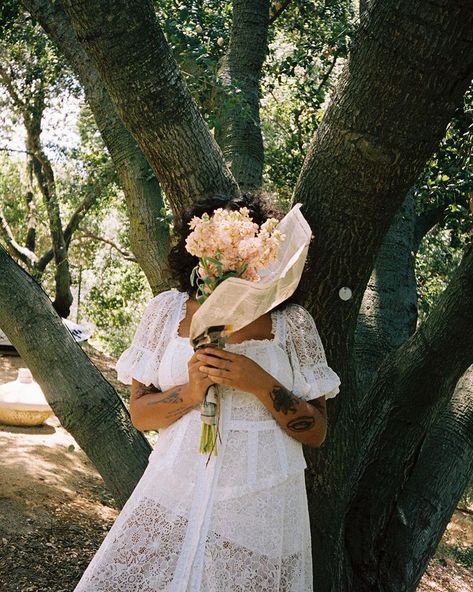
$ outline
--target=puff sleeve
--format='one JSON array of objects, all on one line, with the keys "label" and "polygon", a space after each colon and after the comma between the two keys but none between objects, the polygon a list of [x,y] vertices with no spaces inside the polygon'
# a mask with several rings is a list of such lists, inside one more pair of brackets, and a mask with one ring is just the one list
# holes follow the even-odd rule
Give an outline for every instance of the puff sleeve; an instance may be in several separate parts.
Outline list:
[{"label": "puff sleeve", "polygon": [[285,308],[286,324],[286,346],[293,371],[294,381],[292,390],[295,395],[308,401],[324,395],[326,399],[335,397],[339,393],[340,378],[328,365],[323,345],[312,315],[303,307],[297,304],[291,303]]},{"label": "puff sleeve", "polygon": [[172,289],[161,293],[151,299],[146,308],[136,330],[131,344],[120,356],[115,365],[118,380],[125,384],[131,384],[133,378],[148,386],[152,384],[158,388],[158,372],[161,359],[171,335],[170,321],[175,311],[176,299],[179,293],[176,289]]}]

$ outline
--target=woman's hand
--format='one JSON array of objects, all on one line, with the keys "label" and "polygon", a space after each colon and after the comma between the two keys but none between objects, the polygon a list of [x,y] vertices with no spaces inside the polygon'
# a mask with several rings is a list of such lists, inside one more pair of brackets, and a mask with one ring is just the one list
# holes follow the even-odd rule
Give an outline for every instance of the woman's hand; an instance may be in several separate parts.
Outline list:
[{"label": "woman's hand", "polygon": [[246,392],[257,394],[270,388],[274,380],[271,375],[255,362],[246,356],[223,350],[212,346],[199,349],[196,356],[199,363],[198,370],[206,376],[207,376],[211,384],[215,383],[231,387]]},{"label": "woman's hand", "polygon": [[267,408],[278,423],[290,436],[303,443],[313,447],[319,447],[325,439],[326,427],[325,402],[314,405],[296,396],[286,388],[254,361],[243,355],[212,347],[205,347],[198,351],[196,357],[199,364],[199,371],[208,377],[211,382],[231,387],[246,392],[255,394]]},{"label": "woman's hand", "polygon": [[196,404],[200,404],[203,400],[208,387],[215,383],[210,379],[206,373],[201,372],[199,368],[202,363],[198,356],[198,352],[194,352],[188,363],[188,367],[189,381],[187,387],[196,403]]}]

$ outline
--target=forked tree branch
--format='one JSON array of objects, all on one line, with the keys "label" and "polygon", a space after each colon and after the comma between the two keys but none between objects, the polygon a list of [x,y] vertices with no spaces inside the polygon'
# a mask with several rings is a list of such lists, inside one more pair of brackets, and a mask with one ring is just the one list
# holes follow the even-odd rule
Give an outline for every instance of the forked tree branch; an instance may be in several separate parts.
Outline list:
[{"label": "forked tree branch", "polygon": [[70,17],[78,39],[94,62],[120,117],[130,131],[156,173],[177,216],[181,211],[182,203],[189,203],[200,196],[214,192],[233,193],[238,190],[236,182],[225,164],[220,150],[192,98],[157,20],[152,0],[138,0],[132,3],[125,0],[64,0],[64,6]]}]

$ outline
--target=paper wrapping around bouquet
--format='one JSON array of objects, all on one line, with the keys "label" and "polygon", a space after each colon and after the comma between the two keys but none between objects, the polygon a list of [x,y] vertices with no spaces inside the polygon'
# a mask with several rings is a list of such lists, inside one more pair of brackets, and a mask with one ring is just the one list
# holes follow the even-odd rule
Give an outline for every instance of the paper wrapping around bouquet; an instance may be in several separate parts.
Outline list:
[{"label": "paper wrapping around bouquet", "polygon": [[195,339],[204,333],[210,326],[231,325],[231,331],[235,332],[252,322],[291,296],[298,286],[305,264],[312,235],[310,227],[300,211],[301,203],[297,203],[275,227],[286,236],[280,244],[277,260],[269,267],[259,272],[261,279],[256,282],[235,277],[228,278],[221,283],[204,302],[193,315],[190,328],[190,339],[193,346]]}]

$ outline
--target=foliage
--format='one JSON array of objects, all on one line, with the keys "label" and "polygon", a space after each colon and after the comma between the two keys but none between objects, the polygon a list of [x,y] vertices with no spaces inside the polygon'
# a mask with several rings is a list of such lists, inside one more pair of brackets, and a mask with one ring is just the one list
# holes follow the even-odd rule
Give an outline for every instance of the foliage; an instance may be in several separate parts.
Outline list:
[{"label": "foliage", "polygon": [[[126,262],[110,248],[106,251],[102,252],[97,261],[98,272],[94,278],[94,281],[86,302],[87,317],[96,324],[98,331],[90,342],[97,347],[117,356],[128,347],[140,316],[144,308],[143,304],[153,296],[146,286],[146,278],[138,265]],[[142,304],[137,306],[137,302]]]},{"label": "foliage", "polygon": [[[7,16],[1,14],[1,26],[0,49],[4,73],[0,77],[0,81],[5,84],[4,74],[8,75],[8,83],[11,87],[8,103],[12,105],[14,110],[14,115],[24,117],[27,112],[48,107],[52,99],[67,92],[73,95],[80,92],[80,88],[63,58],[56,50],[42,30],[24,11],[18,11],[13,2],[9,2],[10,11]],[[18,101],[12,98],[12,94],[17,95]],[[8,9],[2,8],[4,14]],[[15,20],[11,17],[16,14]]]},{"label": "foliage", "polygon": [[[338,74],[338,64],[346,58],[356,24],[356,17],[351,0],[335,1],[310,0],[302,3],[290,3],[270,25],[268,58],[265,65],[262,86],[262,126],[265,142],[266,171],[265,182],[281,194],[282,199],[288,201],[310,139],[323,113],[323,105],[329,95]],[[155,5],[159,20],[190,90],[210,128],[215,129],[221,125],[217,110],[221,114],[236,107],[242,110],[246,109],[239,87],[223,89],[218,76],[220,62],[228,48],[231,25],[231,3],[199,0],[184,2],[173,0],[156,0]]]},{"label": "foliage", "polygon": [[26,193],[26,188],[22,179],[22,162],[17,159],[12,159],[6,151],[0,154],[0,206],[7,220],[18,229],[20,241],[24,241],[26,234],[26,210],[22,203],[23,197]]},{"label": "foliage", "polygon": [[[283,209],[289,205],[295,183],[312,137],[322,117],[347,56],[358,19],[351,0],[309,0],[299,3],[290,3],[270,25],[268,54],[261,84],[261,118],[265,149],[264,183],[267,189],[275,193]],[[424,317],[448,282],[460,256],[460,250],[471,231],[472,157],[472,89],[449,126],[444,139],[414,186],[418,214],[440,207],[443,213],[438,224],[424,239],[417,257],[417,272],[420,318]],[[61,213],[65,223],[84,197],[97,195],[96,203],[81,226],[90,234],[112,240],[120,249],[129,250],[129,226],[125,203],[115,170],[87,105],[82,105],[77,123],[78,144],[71,149],[60,143],[47,145],[48,154],[53,155]],[[219,127],[217,103],[223,96],[217,70],[228,48],[232,14],[231,4],[208,0],[155,0],[156,13],[192,94],[211,130]],[[130,339],[130,329],[137,317],[133,302],[142,303],[148,292],[143,274],[135,263],[127,261],[113,248],[79,231],[70,245],[70,262],[73,281],[77,285],[80,275],[84,282],[80,314],[97,324],[96,342],[109,351],[118,352]],[[76,78],[36,23],[21,8],[17,0],[5,0],[0,7],[0,46],[4,63],[8,64],[15,90],[29,108],[38,108],[38,95],[43,108],[50,107],[51,112],[71,97],[82,97]],[[27,189],[23,160],[4,153],[0,155],[0,203],[19,243],[25,240],[27,216],[25,197]],[[43,203],[35,192],[39,252],[50,245],[46,212]],[[10,124],[21,125],[18,108],[3,100],[8,117],[0,126],[6,134]],[[236,88],[226,94],[224,108],[245,107]],[[44,288],[52,294],[54,286],[53,268],[49,265],[43,279]],[[162,220],[172,226],[171,210],[162,208]],[[87,290],[87,282],[97,281],[96,289]],[[49,113],[45,110],[44,126],[50,126]],[[125,308],[121,313],[117,310],[124,303]]]},{"label": "foliage", "polygon": [[289,201],[310,141],[321,119],[343,64],[347,57],[351,41],[357,25],[357,18],[351,1],[329,1],[312,0],[302,3],[290,3],[270,29],[269,55],[265,64],[262,83],[262,127],[265,143],[265,183],[280,192],[282,197]]},{"label": "foliage", "polygon": [[461,258],[461,251],[458,247],[452,248],[452,231],[439,228],[435,228],[425,237],[420,247],[416,261],[416,269],[418,300],[418,318],[419,322],[425,319],[439,296],[447,286],[456,267],[459,263]]},{"label": "foliage", "polygon": [[448,127],[446,134],[437,151],[430,160],[415,185],[416,212],[420,214],[439,209],[438,223],[421,243],[416,262],[416,271],[418,287],[419,321],[429,313],[437,297],[446,287],[456,266],[459,262],[463,248],[473,229],[473,85],[466,94],[462,103]]},{"label": "foliage", "polygon": [[155,5],[158,17],[168,42],[183,74],[190,91],[200,108],[202,114],[211,129],[219,125],[215,115],[216,95],[221,87],[218,78],[218,71],[219,61],[224,55],[228,47],[228,41],[231,22],[231,3],[224,3],[217,0],[191,0],[184,2],[173,0],[156,0]]}]

